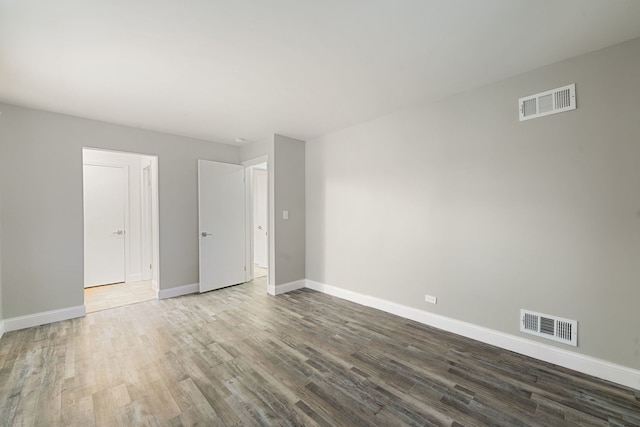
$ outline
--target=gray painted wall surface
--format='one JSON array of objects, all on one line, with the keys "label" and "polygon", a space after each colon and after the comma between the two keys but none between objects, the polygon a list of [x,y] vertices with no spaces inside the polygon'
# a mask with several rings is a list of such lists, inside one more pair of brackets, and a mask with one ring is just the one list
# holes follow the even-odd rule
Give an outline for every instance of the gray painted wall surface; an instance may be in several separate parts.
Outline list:
[{"label": "gray painted wall surface", "polygon": [[[307,278],[541,342],[640,369],[640,103],[640,38],[444,100],[434,106],[411,109],[306,142]],[[518,332],[520,307],[580,321],[578,349]],[[518,123],[517,98],[576,82],[578,110]],[[425,293],[439,297],[437,306],[424,302]]]},{"label": "gray painted wall surface", "polygon": [[[275,284],[278,285],[305,279],[305,142],[279,135],[274,135],[274,150],[275,226]],[[289,214],[289,219],[284,221],[282,213],[285,209]]]},{"label": "gray painted wall surface", "polygon": [[[2,323],[3,315],[3,308],[2,287],[2,247],[1,243],[0,244],[0,324]],[[0,242],[2,241],[2,199],[0,196]],[[0,176],[0,195],[2,192],[2,180]],[[0,327],[0,331],[3,329]],[[1,121],[0,124],[1,127]]]},{"label": "gray painted wall surface", "polygon": [[259,141],[245,144],[240,147],[241,155],[241,161],[247,161],[256,159],[263,156],[268,156],[269,160],[272,160],[273,156],[274,142],[274,138],[273,136],[267,140],[263,141]]},{"label": "gray painted wall surface", "polygon": [[8,318],[74,306],[83,304],[82,146],[154,155],[158,156],[160,244],[160,289],[166,289],[198,282],[197,167],[198,158],[231,163],[240,163],[239,147],[153,132],[8,105],[0,103],[0,180],[3,184],[1,196],[3,316]]}]

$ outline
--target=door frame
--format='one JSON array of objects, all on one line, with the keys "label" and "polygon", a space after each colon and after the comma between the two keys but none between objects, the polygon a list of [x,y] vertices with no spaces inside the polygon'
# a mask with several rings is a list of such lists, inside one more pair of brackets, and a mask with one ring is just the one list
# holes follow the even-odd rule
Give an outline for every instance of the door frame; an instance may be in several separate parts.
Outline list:
[{"label": "door frame", "polygon": [[[117,168],[123,169],[124,177],[123,183],[124,211],[124,279],[125,283],[130,281],[129,279],[131,274],[130,269],[130,236],[129,229],[130,231],[129,192],[129,165],[121,163],[108,162],[86,161],[83,160],[83,166],[93,166]],[[84,244],[84,225],[83,223],[83,246]],[[84,182],[84,170],[83,172],[83,184]],[[83,210],[84,208],[84,197],[83,199]]]},{"label": "door frame", "polygon": [[274,230],[273,199],[273,171],[267,154],[241,163],[245,167],[246,207],[246,262],[249,267],[247,270],[247,281],[253,280],[254,274],[253,245],[254,236],[253,207],[253,167],[265,163],[267,164],[267,262],[268,266],[267,283],[267,292],[269,292],[269,285],[275,282],[275,266],[273,260],[273,254],[275,250]]},{"label": "door frame", "polygon": [[[155,241],[154,237],[153,216],[154,212],[153,203],[153,170],[151,162],[149,165],[143,166],[141,168],[141,234],[142,280],[153,280],[153,270],[155,262],[154,257],[154,247]],[[147,269],[147,260],[151,267]]]}]

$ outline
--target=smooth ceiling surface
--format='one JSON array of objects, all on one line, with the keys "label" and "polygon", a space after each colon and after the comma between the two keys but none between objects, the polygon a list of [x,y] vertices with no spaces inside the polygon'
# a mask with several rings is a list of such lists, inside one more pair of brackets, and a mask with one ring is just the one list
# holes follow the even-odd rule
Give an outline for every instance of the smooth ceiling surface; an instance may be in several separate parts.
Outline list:
[{"label": "smooth ceiling surface", "polygon": [[640,0],[268,0],[221,1],[211,0],[0,0],[0,101],[148,129],[228,143],[239,137],[249,141],[262,140],[274,132],[305,140],[400,109],[429,102],[558,61],[640,36]]}]

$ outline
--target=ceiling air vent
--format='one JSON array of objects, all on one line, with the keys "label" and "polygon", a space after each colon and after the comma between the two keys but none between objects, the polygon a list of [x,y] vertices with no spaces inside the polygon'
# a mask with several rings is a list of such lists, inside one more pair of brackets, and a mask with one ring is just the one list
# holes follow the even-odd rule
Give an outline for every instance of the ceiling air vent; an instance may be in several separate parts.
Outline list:
[{"label": "ceiling air vent", "polygon": [[572,345],[577,347],[577,321],[560,318],[556,316],[552,316],[522,309],[520,317],[520,331],[542,337]]},{"label": "ceiling air vent", "polygon": [[522,98],[519,99],[519,119],[522,121],[576,109],[576,105],[575,84],[571,84],[566,86]]}]

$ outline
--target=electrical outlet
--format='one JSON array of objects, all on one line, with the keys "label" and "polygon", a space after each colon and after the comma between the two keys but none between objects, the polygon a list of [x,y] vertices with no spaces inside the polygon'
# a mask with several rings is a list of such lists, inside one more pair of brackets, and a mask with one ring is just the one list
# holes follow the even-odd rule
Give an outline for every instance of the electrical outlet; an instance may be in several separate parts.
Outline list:
[{"label": "electrical outlet", "polygon": [[437,298],[434,296],[429,295],[425,295],[425,301],[433,304],[437,304]]}]

